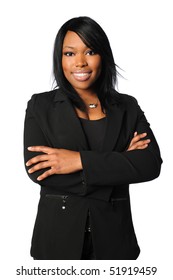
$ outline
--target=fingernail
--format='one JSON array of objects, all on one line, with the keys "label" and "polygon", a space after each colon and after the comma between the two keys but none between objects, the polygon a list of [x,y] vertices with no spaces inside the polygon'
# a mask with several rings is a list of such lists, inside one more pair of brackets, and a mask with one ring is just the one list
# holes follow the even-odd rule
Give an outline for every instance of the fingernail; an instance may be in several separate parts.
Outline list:
[{"label": "fingernail", "polygon": [[41,179],[40,175],[37,179],[39,182]]},{"label": "fingernail", "polygon": [[31,150],[32,150],[32,147],[29,147],[26,149]]}]

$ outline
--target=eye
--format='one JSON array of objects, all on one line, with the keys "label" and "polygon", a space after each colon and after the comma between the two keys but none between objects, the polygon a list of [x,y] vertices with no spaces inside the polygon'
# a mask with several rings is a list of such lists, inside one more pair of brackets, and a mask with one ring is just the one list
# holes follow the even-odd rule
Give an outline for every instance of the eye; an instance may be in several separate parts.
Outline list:
[{"label": "eye", "polygon": [[64,55],[69,57],[74,55],[74,53],[72,52],[65,52],[63,53]]},{"label": "eye", "polygon": [[93,50],[88,50],[86,53],[86,55],[91,55],[91,56],[96,54],[97,53]]}]

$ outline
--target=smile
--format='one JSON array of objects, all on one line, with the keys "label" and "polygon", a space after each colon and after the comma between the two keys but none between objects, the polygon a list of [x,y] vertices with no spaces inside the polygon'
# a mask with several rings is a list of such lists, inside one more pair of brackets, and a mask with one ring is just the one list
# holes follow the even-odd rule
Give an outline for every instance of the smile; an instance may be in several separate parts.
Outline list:
[{"label": "smile", "polygon": [[72,73],[74,78],[76,79],[74,80],[81,81],[85,81],[89,79],[91,75],[91,72],[74,72]]}]

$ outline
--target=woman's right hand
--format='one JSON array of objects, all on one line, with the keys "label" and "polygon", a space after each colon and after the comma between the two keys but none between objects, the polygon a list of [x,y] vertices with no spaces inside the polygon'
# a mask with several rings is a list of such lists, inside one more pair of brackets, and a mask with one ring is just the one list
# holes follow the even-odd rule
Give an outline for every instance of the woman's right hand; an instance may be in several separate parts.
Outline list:
[{"label": "woman's right hand", "polygon": [[150,139],[141,140],[147,136],[147,133],[137,134],[137,132],[135,132],[134,135],[133,139],[132,139],[128,148],[127,151],[130,151],[139,149],[143,149],[147,148],[149,143],[150,143]]}]

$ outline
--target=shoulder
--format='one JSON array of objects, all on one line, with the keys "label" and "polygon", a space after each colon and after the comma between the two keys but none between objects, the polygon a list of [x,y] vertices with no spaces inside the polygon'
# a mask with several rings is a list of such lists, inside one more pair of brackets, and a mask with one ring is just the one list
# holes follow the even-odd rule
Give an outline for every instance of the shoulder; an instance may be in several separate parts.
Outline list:
[{"label": "shoulder", "polygon": [[65,98],[63,94],[60,89],[54,89],[54,90],[38,93],[33,94],[28,102],[28,108],[33,111],[41,110],[45,110],[45,109],[50,107],[53,106],[54,102],[55,100],[56,102],[57,97],[60,98]]},{"label": "shoulder", "polygon": [[139,107],[137,99],[133,96],[128,94],[123,93],[119,93],[117,94],[118,98],[116,99],[119,101],[115,103],[119,106],[117,107],[119,107],[126,110],[135,110],[136,108],[136,111]]},{"label": "shoulder", "polygon": [[54,98],[57,91],[58,90],[51,90],[53,91],[48,91],[40,93],[36,93],[32,95],[30,100],[27,102],[31,105],[42,104],[49,102],[51,102]]},{"label": "shoulder", "polygon": [[111,94],[109,95],[111,96],[110,103],[120,105],[136,104],[138,103],[135,97],[131,95],[123,93],[121,93],[115,90],[112,90]]},{"label": "shoulder", "polygon": [[134,96],[122,93],[119,93],[119,100],[120,104],[129,105],[129,104],[132,105],[132,104],[136,105],[137,103],[137,101],[135,97]]}]

